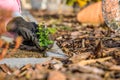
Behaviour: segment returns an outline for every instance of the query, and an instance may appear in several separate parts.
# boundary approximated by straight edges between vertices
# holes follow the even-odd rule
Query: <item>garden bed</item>
[[[70,15],[62,14],[62,15],[45,12],[37,11],[31,11],[31,13],[35,18],[38,22],[45,22],[48,27],[55,27],[57,30],[56,34],[53,35],[57,45],[59,46],[68,57],[69,58],[64,59],[52,57],[54,58],[52,58],[46,62],[42,63],[38,63],[34,65],[30,64],[24,65],[23,67],[19,68],[12,68],[8,66],[10,65],[2,64],[0,66],[0,80],[5,80],[3,79],[10,80],[27,80],[76,80],[119,80],[120,78],[120,35],[116,34],[112,31],[105,25],[98,25],[100,26],[94,25],[95,26],[89,25],[83,25],[76,20],[76,17],[74,13],[68,14]],[[18,50],[17,54],[14,55],[14,57],[19,56],[26,57],[26,53],[28,58],[31,57],[36,57],[37,54],[37,58],[44,57],[39,53],[41,52],[33,51],[35,52],[28,50],[30,51],[24,50]]]

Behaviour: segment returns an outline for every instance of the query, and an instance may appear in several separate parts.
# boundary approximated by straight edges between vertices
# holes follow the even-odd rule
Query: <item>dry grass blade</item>
[[[12,70],[5,64],[1,64],[0,67],[1,70],[6,73],[10,75],[12,72]]]
[[[109,70],[120,71],[120,66],[115,65],[109,68],[111,69]]]
[[[112,59],[112,57],[107,57],[105,58],[94,59],[88,60],[83,60],[78,63],[78,65],[85,65],[94,63],[99,62],[104,62],[104,61]]]
[[[28,69],[32,67],[32,65],[30,64],[28,64],[24,66],[19,70],[23,71]]]
[[[72,56],[69,60],[70,60],[74,63],[77,63],[81,61],[81,60],[85,60],[90,57],[91,53],[89,52],[84,52],[86,53],[77,54],[76,56],[76,54]]]

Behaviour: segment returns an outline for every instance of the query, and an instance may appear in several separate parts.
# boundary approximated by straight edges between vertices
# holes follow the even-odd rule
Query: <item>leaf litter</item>
[[[9,65],[3,64],[0,65],[0,80],[26,80],[26,79],[29,80],[119,80],[120,78],[120,35],[115,33],[107,28],[106,27],[105,25],[94,26],[90,25],[85,25],[85,26],[80,23],[75,19],[75,15],[72,14],[67,16],[63,14],[62,16],[64,16],[62,19],[58,16],[60,15],[56,14],[52,15],[44,12],[44,16],[43,14],[37,14],[41,12],[37,11],[31,11],[31,12],[36,19],[40,22],[42,21],[46,22],[47,26],[52,27],[54,27],[53,26],[57,28],[57,32],[54,36],[54,38],[57,42],[57,44],[64,52],[69,58],[67,59],[52,58],[50,61],[40,64],[36,64],[33,66],[32,64],[28,64],[20,68],[10,68]],[[57,19],[61,19],[61,20],[58,21]],[[50,23],[50,19],[52,20]]]

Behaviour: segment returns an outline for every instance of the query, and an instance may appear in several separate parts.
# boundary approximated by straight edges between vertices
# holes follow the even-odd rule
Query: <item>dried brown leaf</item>
[[[104,61],[112,59],[112,57],[105,57],[105,58],[93,59],[87,60],[83,60],[78,63],[78,65],[85,65],[94,63],[99,62],[104,62]]]

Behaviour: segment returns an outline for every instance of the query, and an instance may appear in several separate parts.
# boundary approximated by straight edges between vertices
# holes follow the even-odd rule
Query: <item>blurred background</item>
[[[60,12],[58,13],[66,11],[68,12],[75,11],[79,11],[77,10],[81,9],[86,6],[94,2],[97,2],[102,0],[21,0],[22,4],[22,9],[28,9],[43,10],[48,10],[49,11]]]
[[[94,25],[98,24],[96,25],[103,24],[104,22],[104,20],[102,14],[102,1],[100,0],[21,0],[22,6],[22,10],[25,11],[27,10],[31,12],[31,13],[35,18],[35,16],[39,16],[40,19],[43,15],[47,14],[51,15],[49,14],[57,14],[57,16],[61,18],[64,15],[70,16],[72,15],[73,17],[73,18],[71,17],[71,19],[76,18],[78,22],[82,23],[82,24],[86,23],[84,24],[93,24],[91,25],[96,24]],[[42,20],[38,20],[39,23]],[[61,13],[62,15],[60,15]]]

